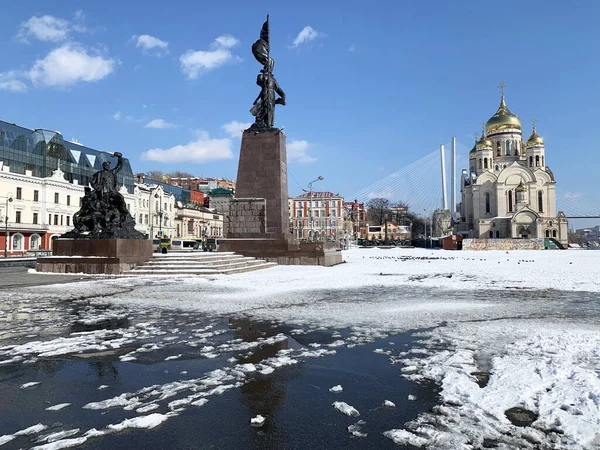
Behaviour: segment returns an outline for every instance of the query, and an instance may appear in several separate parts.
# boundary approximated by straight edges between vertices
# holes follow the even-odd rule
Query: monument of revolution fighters
[[[229,216],[229,227],[226,239],[221,240],[220,251],[231,251],[281,264],[333,265],[343,262],[337,243],[325,242],[314,242],[304,243],[295,242],[289,228],[286,139],[282,130],[274,127],[275,105],[286,105],[286,96],[273,75],[274,61],[270,56],[270,32],[269,15],[260,32],[260,37],[252,46],[252,52],[255,58],[262,66],[256,81],[261,90],[250,111],[255,117],[255,122],[243,132],[237,178],[236,198],[230,203]]]
[[[117,159],[117,165],[111,170],[109,162],[103,162],[102,169],[92,176],[90,187],[86,187],[80,210],[73,217],[74,229],[66,233],[53,241],[53,257],[37,258],[37,270],[41,272],[118,274],[129,269],[138,263],[146,261],[152,257],[152,242],[146,236],[135,229],[135,222],[128,210],[123,195],[117,190],[117,173],[121,170],[123,162],[121,153],[115,151],[114,155]]]

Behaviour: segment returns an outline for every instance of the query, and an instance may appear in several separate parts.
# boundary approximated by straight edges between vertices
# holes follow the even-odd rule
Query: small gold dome
[[[515,129],[522,130],[522,126],[521,121],[518,116],[512,113],[507,107],[503,95],[501,99],[501,103],[496,113],[486,122],[486,131],[488,135],[495,132],[507,129]]]
[[[493,144],[491,140],[489,140],[485,135],[483,131],[481,137],[476,143],[476,149],[491,149],[493,148]]]
[[[476,141],[473,147],[470,151],[469,154],[469,158],[475,158],[476,156],[476,149],[477,151],[476,145],[477,141]]]
[[[522,192],[527,191],[527,187],[524,185],[522,179],[519,184],[516,188],[516,191],[518,191]]]
[[[538,146],[542,146],[544,145],[544,141],[542,137],[537,134],[535,126],[534,127],[531,136],[528,138],[527,143],[527,147]]]

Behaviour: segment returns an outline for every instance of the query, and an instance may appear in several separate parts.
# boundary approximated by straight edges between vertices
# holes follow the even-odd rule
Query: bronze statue
[[[274,61],[270,56],[270,40],[269,17],[267,14],[267,18],[261,30],[260,37],[252,46],[252,52],[256,60],[264,66],[257,78],[256,84],[261,87],[261,91],[255,101],[250,111],[255,117],[255,123],[248,129],[254,131],[264,131],[272,129],[274,125],[275,104],[286,105],[286,97],[284,91],[281,89],[273,75]],[[275,94],[280,95],[277,99]]]
[[[97,172],[93,175],[90,184],[92,188],[86,187],[80,210],[73,217],[74,229],[62,236],[63,238],[86,239],[104,239],[109,238],[132,239],[146,239],[145,235],[135,229],[135,222],[128,210],[124,197],[117,189],[117,174],[122,168],[123,162],[122,153],[117,152],[113,153],[118,159],[117,165],[111,170],[109,161],[102,164],[103,170]]]

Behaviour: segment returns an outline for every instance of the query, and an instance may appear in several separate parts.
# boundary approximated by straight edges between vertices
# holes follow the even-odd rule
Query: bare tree
[[[174,171],[174,172],[166,174],[168,177],[175,178],[194,178],[196,177],[192,174],[187,172],[179,171]]]
[[[149,171],[145,173],[145,177],[148,179],[161,182],[164,181],[165,175],[162,171],[156,170],[152,170],[154,171]]]
[[[385,198],[374,198],[369,200],[366,206],[367,208],[367,219],[370,225],[380,225],[384,223],[386,216],[391,219],[390,201]]]

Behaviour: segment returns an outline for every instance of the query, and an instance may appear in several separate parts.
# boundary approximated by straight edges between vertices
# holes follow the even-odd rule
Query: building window
[[[533,158],[531,155],[529,158],[529,167],[533,167]]]
[[[543,195],[542,191],[538,191],[538,210],[539,212],[543,212]]]
[[[496,230],[496,236],[494,237],[499,238],[500,238],[500,234],[499,230]]]
[[[139,223],[142,224],[143,222],[143,216],[141,213],[139,216]]]
[[[70,206],[71,204],[71,197],[72,196],[68,195],[67,194],[66,201],[67,206]]]
[[[495,171],[499,171],[500,170],[500,166],[498,165],[495,166]]]
[[[52,222],[52,216],[50,213],[48,216],[48,224],[50,225]]]
[[[538,167],[540,166],[540,159],[539,155],[536,155],[535,158],[535,166]]]
[[[501,155],[501,145],[499,141],[497,141],[496,144],[497,156],[500,157]]]
[[[22,189],[21,187],[17,187],[16,190],[16,198],[17,200],[21,200],[22,198]]]
[[[148,216],[146,213],[145,217],[145,221],[144,222],[147,226],[149,222],[148,221]]]
[[[21,211],[16,211],[15,214],[15,223],[21,223]]]
[[[55,193],[54,196],[54,203],[57,204],[59,203],[59,193]]]
[[[547,230],[545,232],[545,237],[548,238],[550,237],[550,232],[551,231]]]
[[[56,225],[58,225],[59,218],[58,214],[55,214],[54,217],[54,225],[58,226]]]
[[[60,225],[63,226],[63,222],[64,216],[62,215],[60,215]]]
[[[70,216],[66,216],[66,225],[70,227]]]
[[[33,201],[35,202],[39,202],[39,192],[38,190],[34,190],[33,197]]]
[[[491,212],[491,196],[490,192],[486,192],[485,195],[485,210],[486,214],[490,214]]]
[[[33,213],[32,223],[34,224],[38,224],[38,213]]]
[[[513,195],[511,190],[509,190],[508,193],[508,212],[512,212],[513,210]]]
[[[484,169],[487,169],[488,167],[488,159],[486,158],[484,158]]]
[[[36,234],[35,234],[31,236],[30,241],[30,249],[33,250],[38,250],[40,247],[40,236]]]
[[[13,237],[13,242],[12,249],[15,250],[22,250],[23,242],[23,236],[20,234],[15,234]]]
[[[544,156],[541,156],[541,166],[544,166]]]
[[[489,237],[492,238],[494,237],[494,233],[491,229],[489,232]]]
[[[552,237],[555,238],[557,237],[557,232],[556,230],[552,230]]]
[[[510,141],[507,140],[505,146],[506,146],[505,153],[506,156],[510,156],[511,152],[510,151]]]
[[[482,169],[482,163],[481,159],[478,159],[478,168],[481,169]]]

